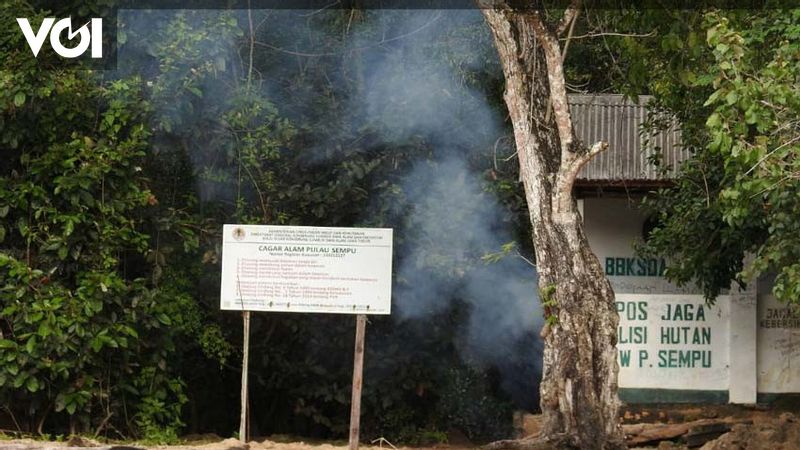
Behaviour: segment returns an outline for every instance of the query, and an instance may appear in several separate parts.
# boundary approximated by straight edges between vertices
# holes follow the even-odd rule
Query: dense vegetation
[[[489,271],[506,272],[529,284],[531,269],[505,261],[487,267],[480,257],[512,239],[528,242],[517,219],[524,216],[510,164],[491,160],[502,126],[476,125],[473,116],[492,121],[493,107],[484,100],[501,87],[479,14],[461,15],[437,29],[423,15],[335,10],[309,17],[307,12],[141,11],[121,14],[117,71],[60,70],[57,60],[32,60],[17,29],[3,29],[0,132],[4,154],[0,184],[0,290],[2,294],[0,398],[4,428],[55,434],[72,432],[169,440],[179,432],[210,431],[229,436],[237,426],[241,323],[239,315],[218,311],[220,232],[222,223],[252,223],[395,227],[398,237],[396,290],[410,306],[392,318],[373,318],[369,326],[363,428],[367,437],[383,436],[408,442],[440,440],[448,430],[459,429],[471,439],[486,440],[510,435],[512,408],[535,408],[536,342],[534,327],[492,331],[499,344],[510,343],[505,362],[485,349],[471,350],[470,313],[482,288],[473,280],[494,280]],[[294,433],[315,436],[343,435],[347,427],[353,324],[347,317],[256,314],[252,327],[251,353],[253,434]],[[4,22],[23,15],[34,22],[45,15],[19,3],[2,7]],[[501,290],[516,302],[521,291],[531,325],[537,318],[532,290]],[[436,86],[422,89],[398,69],[409,64]],[[447,116],[422,101],[433,91],[437,108],[449,107]],[[509,392],[530,392],[513,404]],[[386,42],[386,35],[411,35]]]
[[[658,68],[649,72],[631,72],[629,79],[635,90],[652,92],[656,97],[656,106],[675,115],[681,121],[684,144],[693,156],[681,166],[681,175],[674,186],[652,194],[645,205],[659,222],[643,251],[671,256],[665,276],[681,284],[697,283],[710,301],[734,283],[742,286],[760,277],[772,286],[772,291],[780,301],[800,303],[800,230],[797,218],[800,213],[800,119],[800,11],[766,8],[762,10],[736,10],[657,12],[647,19],[649,25],[659,31],[660,39],[630,41],[628,49],[634,59]],[[681,20],[669,20],[670,15]]]
[[[49,434],[81,433],[170,440],[182,432],[214,432],[227,436],[237,427],[241,324],[239,316],[218,311],[220,232],[223,222],[395,227],[395,315],[371,319],[367,334],[363,428],[365,435],[410,443],[441,439],[454,428],[477,441],[509,436],[513,408],[536,409],[540,313],[533,297],[533,272],[521,258],[498,258],[504,254],[531,255],[529,227],[501,96],[503,84],[490,37],[478,12],[332,11],[136,11],[120,15],[118,69],[111,71],[66,70],[45,54],[33,61],[16,27],[0,29],[0,376],[0,427]],[[776,294],[783,299],[798,299],[797,191],[798,17],[773,11],[705,14],[651,10],[639,13],[586,12],[574,36],[628,29],[638,35],[577,39],[569,46],[567,72],[575,90],[654,93],[660,106],[681,118],[687,143],[695,154],[676,186],[651,200],[663,220],[650,243],[652,251],[674,254],[670,275],[685,283],[698,278],[710,297],[740,274],[743,252],[755,251],[754,273],[779,268]],[[322,315],[254,314],[251,343],[251,405],[253,434],[293,433],[311,436],[342,436],[347,429],[353,320]],[[0,23],[14,23],[14,17],[45,18],[24,1],[0,0]]]

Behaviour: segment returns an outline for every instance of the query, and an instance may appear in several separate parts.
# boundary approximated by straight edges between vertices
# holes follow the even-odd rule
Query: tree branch
[[[560,36],[561,35],[573,24],[578,15],[580,8],[581,4],[581,0],[572,0],[569,6],[566,10],[556,30],[556,34]]]
[[[577,21],[577,17],[581,11],[576,9],[575,15],[569,27],[569,29],[563,49],[562,54],[562,64],[566,59],[567,53],[571,39],[573,35],[575,25]]]
[[[568,165],[562,168],[557,184],[557,203],[556,207],[558,211],[568,211],[570,202],[572,201],[572,190],[576,179],[583,167],[597,155],[608,149],[608,143],[602,141],[598,141],[591,146],[586,152],[580,153],[573,153],[574,157],[570,159]]]
[[[608,149],[608,143],[603,141],[598,141],[589,148],[587,152],[581,154],[573,160],[572,164],[568,173],[573,181],[577,178],[577,176],[583,167],[597,155]]]
[[[560,38],[561,41],[572,39],[576,40],[581,39],[601,37],[609,36],[626,37],[634,37],[638,38],[643,37],[651,37],[656,36],[656,31],[654,30],[646,34],[628,33],[608,32],[590,33],[586,34],[577,36],[572,36],[565,38]]]
[[[406,33],[400,35],[387,38],[382,38],[381,40],[371,44],[353,48],[336,51],[322,52],[316,52],[294,51],[279,47],[265,42],[255,41],[255,45],[267,48],[278,52],[301,57],[314,57],[337,56],[378,47],[382,45],[409,37],[424,30],[439,20],[442,17],[441,13],[433,17],[427,22],[423,24],[419,27]]]
[[[562,156],[562,165],[568,164],[569,154],[573,151],[573,132],[567,97],[565,78],[560,47],[557,37],[545,24],[538,11],[533,11],[529,16],[531,25],[538,38],[545,55],[550,90],[550,99],[560,140]]]

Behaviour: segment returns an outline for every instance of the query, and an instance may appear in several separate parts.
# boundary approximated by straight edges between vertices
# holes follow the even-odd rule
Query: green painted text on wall
[[[666,268],[666,263],[664,258],[644,258],[622,257],[605,257],[605,271],[607,276],[663,276]]]
[[[636,367],[641,368],[711,368],[712,360],[712,327],[701,323],[707,322],[706,305],[699,303],[669,302],[660,304],[660,311],[650,311],[648,301],[617,301],[616,308],[621,320],[618,330],[619,363],[622,368]],[[653,344],[660,346],[683,346],[679,349],[651,347]],[[630,345],[651,346],[647,348],[629,348]],[[649,327],[653,330],[655,335],[649,336]],[[699,349],[693,346],[704,346]]]

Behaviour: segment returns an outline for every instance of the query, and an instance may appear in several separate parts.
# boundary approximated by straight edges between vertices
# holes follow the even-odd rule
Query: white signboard
[[[390,314],[391,300],[392,229],[311,227],[256,225],[227,225],[223,227],[223,241],[221,295],[221,310],[321,313],[366,314]]]
[[[620,317],[618,333],[619,371],[619,386],[623,388],[647,388],[705,390],[726,390],[728,386],[729,367],[728,348],[729,340],[730,300],[729,296],[719,296],[715,305],[707,305],[701,295],[670,295],[616,294],[616,307]]]

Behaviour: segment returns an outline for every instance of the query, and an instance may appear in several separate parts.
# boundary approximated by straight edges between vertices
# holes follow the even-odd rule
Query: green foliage
[[[343,226],[394,226],[410,237],[397,239],[401,248],[438,239],[452,243],[463,237],[451,229],[411,233],[419,223],[405,219],[412,206],[404,179],[416,162],[435,160],[438,145],[423,133],[387,136],[384,123],[350,106],[349,99],[358,99],[368,60],[384,51],[382,47],[348,53],[347,33],[359,17],[346,10],[313,15],[314,27],[336,31],[323,39],[309,30],[289,28],[276,12],[253,11],[258,42],[278,42],[287,35],[299,45],[318,45],[333,56],[306,59],[260,46],[251,54],[246,13],[230,11],[143,11],[120,18],[119,70],[106,73],[57,70],[44,54],[38,64],[27,54],[12,50],[24,45],[15,29],[0,31],[0,142],[5,153],[0,163],[0,371],[0,402],[33,431],[66,433],[70,431],[143,438],[150,443],[171,443],[187,428],[229,434],[237,416],[241,329],[239,314],[219,313],[220,225],[233,222]],[[457,428],[478,441],[509,436],[511,407],[486,369],[461,360],[454,345],[466,319],[464,303],[420,322],[404,323],[378,317],[370,326],[370,352],[364,396],[365,435],[420,443],[444,440],[443,430]],[[254,425],[263,433],[298,433],[313,436],[343,436],[347,431],[350,367],[342,362],[352,353],[352,323],[337,316],[256,315],[252,325],[251,393]],[[498,71],[474,69],[493,57],[482,54],[463,54],[427,43],[417,52],[439,51],[462,78],[454,86],[500,92]],[[508,209],[506,220],[520,225],[519,242],[529,243],[527,219],[512,163],[500,164],[487,173],[486,195],[500,193]],[[442,245],[423,255],[419,267],[448,282],[480,263],[480,254],[455,255]],[[486,142],[460,142],[457,150],[470,154],[476,167],[485,165]],[[452,29],[447,42],[488,41],[488,33],[473,33],[475,26]],[[14,16],[45,17],[20,1],[0,13],[3,22],[14,23]],[[381,114],[410,119],[401,100],[393,99]],[[363,33],[379,39],[392,19]],[[453,116],[448,124],[463,129],[463,117]]]
[[[146,441],[158,444],[176,444],[179,430],[184,425],[180,419],[183,405],[186,403],[187,399],[184,393],[185,384],[179,379],[167,379],[153,367],[144,370],[133,380],[132,385],[141,395],[136,414],[133,418],[140,433]]]
[[[558,302],[554,295],[556,291],[556,285],[551,284],[539,290],[539,298],[544,310],[545,319],[545,323],[550,326],[555,326],[558,322]]]
[[[494,263],[498,262],[512,253],[512,251],[515,251],[517,247],[517,243],[514,241],[503,244],[498,252],[489,252],[483,255],[481,258],[482,261],[487,264]]]
[[[800,230],[795,219],[800,211],[798,172],[798,108],[800,104],[798,50],[800,46],[800,11],[771,9],[762,11],[716,11],[703,14],[696,12],[691,15],[692,30],[671,39],[682,44],[672,47],[666,42],[660,61],[682,60],[681,71],[659,76],[651,83],[661,105],[675,113],[684,125],[683,138],[693,151],[693,157],[685,163],[674,188],[661,190],[646,203],[662,223],[653,232],[644,251],[671,255],[667,276],[680,283],[698,282],[708,299],[713,299],[734,280],[741,282],[763,274],[776,273],[773,293],[782,301],[797,302],[800,297],[800,280],[797,263],[800,252]],[[753,260],[745,267],[742,260],[750,253]],[[677,52],[693,55],[690,59],[678,57]]]
[[[472,442],[486,442],[501,439],[511,435],[512,425],[511,419],[513,408],[509,403],[497,399],[490,391],[491,382],[488,375],[480,373],[471,368],[452,368],[445,378],[447,382],[442,392],[442,400],[439,406],[443,416],[450,424],[463,431]]]
[[[178,339],[204,332],[206,346],[222,357],[226,351],[220,335],[202,329],[196,304],[185,290],[157,286],[165,251],[151,236],[150,230],[181,226],[180,216],[161,214],[145,171],[152,135],[148,122],[153,110],[142,81],[138,76],[109,80],[89,71],[61,71],[45,64],[36,65],[30,56],[3,45],[4,66],[0,72],[0,135],[8,149],[0,166],[0,210],[3,220],[0,235],[0,360],[0,400],[12,415],[26,419],[36,429],[49,428],[132,434],[177,433],[185,399],[184,386],[173,362]],[[3,9],[2,21],[10,21],[25,5],[15,4]],[[178,233],[177,240],[189,250],[196,247],[190,234]],[[4,42],[20,39],[12,29],[3,36]]]
[[[15,225],[5,233],[6,250],[0,256],[0,290],[3,294],[4,344],[0,356],[7,363],[2,370],[3,398],[43,422],[51,409],[56,413],[65,412],[88,427],[94,422],[89,413],[94,407],[114,411],[130,396],[145,396],[129,378],[145,371],[155,371],[149,390],[174,381],[165,364],[175,331],[164,327],[175,321],[175,329],[180,330],[180,316],[168,317],[169,298],[147,286],[145,279],[126,277],[123,265],[130,255],[143,255],[148,245],[148,236],[137,229],[135,219],[153,198],[140,173],[148,133],[141,121],[147,105],[141,102],[138,80],[116,81],[97,88],[90,74],[76,74],[71,77],[62,76],[63,89],[83,92],[80,97],[41,95],[33,98],[42,104],[36,114],[43,122],[60,123],[58,129],[73,128],[70,134],[43,136],[20,136],[18,158],[10,160],[10,175],[3,178],[0,188],[5,223]],[[87,127],[83,117],[63,119],[63,99],[82,103],[66,105],[79,111],[99,111],[94,128]],[[20,386],[26,386],[28,393],[20,397]],[[4,115],[19,112],[5,109]]]

